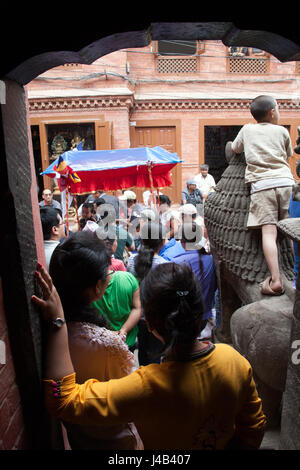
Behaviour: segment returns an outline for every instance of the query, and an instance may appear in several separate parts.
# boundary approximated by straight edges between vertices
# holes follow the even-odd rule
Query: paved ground
[[[278,450],[279,448],[280,428],[276,428],[278,429],[266,430],[265,435],[261,445],[261,449],[272,450]]]

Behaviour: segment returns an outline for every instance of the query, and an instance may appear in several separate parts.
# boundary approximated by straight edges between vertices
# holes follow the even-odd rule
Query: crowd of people
[[[217,290],[216,275],[205,228],[203,213],[203,204],[200,190],[196,189],[201,198],[184,198],[179,208],[173,208],[169,197],[161,193],[156,197],[154,205],[152,196],[148,205],[137,202],[136,195],[132,190],[120,191],[120,195],[109,195],[101,191],[96,191],[89,195],[79,209],[79,225],[75,232],[96,232],[98,237],[103,240],[110,255],[110,271],[115,274],[111,278],[103,297],[94,305],[101,315],[107,318],[111,328],[125,336],[129,349],[133,351],[138,347],[139,365],[146,365],[150,362],[158,362],[160,357],[145,360],[148,355],[145,345],[146,340],[149,345],[160,343],[151,335],[147,334],[144,321],[139,305],[139,285],[151,267],[164,262],[186,263],[191,267],[202,282],[208,275],[211,288],[207,302],[208,306],[205,319],[210,321],[205,331],[205,335],[211,336],[216,317],[214,300]],[[66,242],[67,235],[61,212],[49,190],[46,190],[48,199],[40,202],[40,213],[42,225],[46,258],[46,266],[49,271],[51,256],[57,246]],[[201,261],[203,253],[206,260],[211,260],[207,265]],[[182,257],[188,250],[190,256]],[[190,240],[186,241],[189,234]]]
[[[182,193],[181,205],[177,209],[166,195],[159,193],[155,200],[150,192],[143,194],[143,202],[137,202],[134,190],[119,191],[113,196],[99,190],[91,194],[79,209],[80,224],[78,230],[66,236],[61,213],[50,194],[44,194],[40,209],[48,270],[39,264],[36,273],[43,295],[32,297],[49,328],[45,377],[47,408],[64,422],[72,449],[115,449],[130,450],[153,449],[257,449],[262,441],[266,421],[249,362],[230,346],[214,342],[212,332],[218,318],[216,311],[218,288],[215,268],[206,231],[203,207],[216,186],[207,165],[201,165],[200,174],[189,179]],[[269,96],[260,96],[251,103],[251,112],[257,123],[244,126],[230,147],[231,152],[246,154],[246,183],[251,185],[251,199],[248,226],[262,229],[263,248],[271,275],[260,287],[262,294],[281,295],[283,290],[278,269],[278,255],[274,246],[276,217],[287,218],[293,178],[286,159],[292,154],[288,131],[278,125],[279,115],[277,102]]]

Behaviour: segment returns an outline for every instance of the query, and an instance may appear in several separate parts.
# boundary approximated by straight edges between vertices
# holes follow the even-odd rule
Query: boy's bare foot
[[[284,290],[283,289],[281,281],[274,282],[271,278],[270,282],[270,286],[272,290],[276,292]]]
[[[270,276],[268,277],[267,277],[265,281],[260,284],[260,290],[262,294],[267,295],[280,295],[284,294],[284,290],[280,281],[273,282]]]

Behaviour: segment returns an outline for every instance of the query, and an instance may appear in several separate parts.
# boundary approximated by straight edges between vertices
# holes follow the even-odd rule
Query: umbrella
[[[137,148],[108,150],[71,150],[64,153],[49,166],[41,175],[46,175],[53,178],[63,179],[71,194],[80,194],[89,193],[96,190],[108,190],[125,189],[133,187],[148,188],[170,186],[172,182],[170,174],[170,170],[178,163],[183,161],[178,157],[176,153],[171,153],[160,147],[141,147]]]

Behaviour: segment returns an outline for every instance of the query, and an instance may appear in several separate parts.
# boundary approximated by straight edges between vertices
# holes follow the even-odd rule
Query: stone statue
[[[293,312],[289,350],[289,358],[286,382],[282,403],[281,431],[280,435],[279,450],[300,450],[300,416],[299,412],[300,408],[300,393],[299,389],[300,377],[300,276],[298,275],[296,286],[296,294]],[[294,242],[297,244],[298,252],[300,252],[300,219],[296,218],[290,218],[278,223],[278,229],[280,230]],[[296,184],[293,189],[293,200],[300,203],[300,184]],[[298,136],[297,147],[293,150],[299,154],[300,152],[300,139]],[[300,179],[300,159],[296,166],[296,173]],[[300,127],[298,131],[300,135]]]
[[[82,142],[82,146],[83,148],[85,139],[82,139],[78,133],[76,132],[72,140],[71,141],[71,150],[76,149],[80,142]]]
[[[262,249],[261,230],[246,229],[250,199],[249,189],[245,183],[244,178],[246,163],[243,155],[227,155],[226,157],[229,164],[213,193],[205,204],[204,217],[216,269],[219,284],[221,321],[215,335],[220,341],[230,343],[251,362],[259,393],[263,401],[264,410],[270,425],[278,422],[280,404],[285,385],[292,314],[295,294],[293,287],[293,254],[290,240],[280,232],[277,239],[280,267],[285,293],[280,296],[269,296],[261,294],[259,284],[269,273]]]
[[[61,134],[57,134],[53,139],[51,146],[52,153],[51,160],[53,160],[66,151],[67,147],[67,143],[64,138]]]
[[[67,150],[67,143],[63,136],[60,133],[56,134],[52,141],[51,146],[52,154],[49,161],[53,161],[57,158]],[[54,178],[53,182],[53,186],[52,190],[55,195],[59,195],[60,193],[58,182],[56,178]]]

